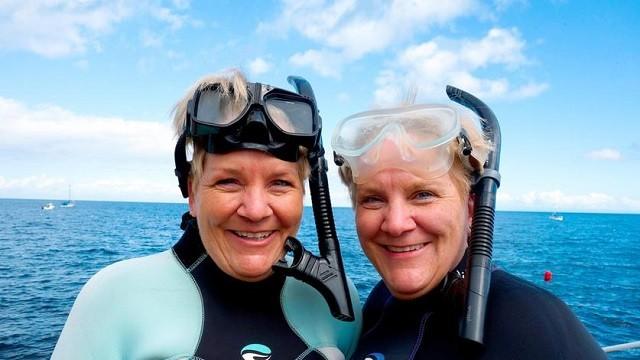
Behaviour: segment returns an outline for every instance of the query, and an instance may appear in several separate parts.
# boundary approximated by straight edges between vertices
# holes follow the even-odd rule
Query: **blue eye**
[[[224,186],[225,185],[237,184],[239,183],[237,179],[231,178],[227,178],[223,179],[217,180],[215,184]]]
[[[366,208],[379,208],[383,206],[384,204],[384,199],[380,197],[376,196],[364,196],[359,199],[358,200],[358,204],[363,207]]]
[[[433,193],[426,191],[420,191],[416,193],[415,192],[414,198],[418,200],[427,200],[433,197],[434,195]]]
[[[273,185],[277,186],[286,187],[292,187],[293,185],[292,183],[286,180],[278,179],[280,180],[275,180],[273,183]]]

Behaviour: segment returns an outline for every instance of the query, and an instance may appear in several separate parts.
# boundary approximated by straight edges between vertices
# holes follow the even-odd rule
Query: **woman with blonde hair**
[[[564,303],[550,293],[491,265],[491,243],[497,184],[500,180],[497,168],[499,157],[499,128],[491,111],[476,98],[455,88],[448,88],[451,98],[479,113],[492,115],[482,119],[458,105],[444,104],[410,105],[355,114],[341,121],[334,130],[332,144],[343,181],[349,189],[355,211],[356,228],[362,249],[382,277],[382,281],[373,289],[363,308],[363,332],[354,359],[382,360],[435,359],[604,359],[605,355],[592,337]],[[483,121],[487,127],[492,133],[484,133],[479,126]]]

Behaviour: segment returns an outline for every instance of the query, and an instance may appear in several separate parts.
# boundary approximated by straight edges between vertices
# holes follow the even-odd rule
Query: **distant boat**
[[[41,209],[44,210],[53,210],[55,207],[53,203],[50,202],[44,205],[42,205]]]
[[[549,216],[549,219],[556,221],[563,221],[564,219],[563,215],[558,214],[555,212]]]
[[[61,207],[66,208],[70,208],[75,206],[75,204],[71,198],[70,190],[70,186],[69,184],[68,193],[68,198],[67,200],[62,202],[60,206]]]
[[[75,206],[75,202],[74,204],[73,200],[66,200],[68,201],[63,201],[60,206],[60,207],[65,208],[70,208]]]

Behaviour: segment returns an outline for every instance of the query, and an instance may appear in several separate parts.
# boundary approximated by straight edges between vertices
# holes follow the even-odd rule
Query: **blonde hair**
[[[187,112],[188,103],[197,92],[210,87],[215,86],[220,94],[220,103],[221,111],[229,113],[238,113],[245,105],[249,96],[247,88],[247,79],[241,71],[231,67],[218,73],[207,75],[195,82],[185,93],[181,99],[177,102],[172,111],[173,117],[173,127],[176,138],[182,135],[186,128]],[[195,187],[203,172],[206,152],[205,147],[198,141],[188,136],[186,146],[191,148],[193,152],[189,177]],[[310,168],[307,157],[308,150],[303,147],[299,147],[298,154],[298,173],[302,183],[309,176]]]
[[[465,132],[472,149],[471,155],[466,155],[462,154],[462,147],[459,141],[452,141],[449,143],[450,151],[454,154],[454,160],[449,172],[457,188],[466,196],[471,191],[471,183],[474,172],[482,173],[484,165],[492,148],[491,144],[484,134],[481,129],[481,123],[483,119],[478,118],[470,111],[458,107],[460,111],[460,115],[461,127]],[[342,181],[348,188],[353,206],[355,207],[355,197],[357,184],[353,181],[352,170],[346,162],[339,167],[339,174]],[[405,103],[403,106],[410,105]]]

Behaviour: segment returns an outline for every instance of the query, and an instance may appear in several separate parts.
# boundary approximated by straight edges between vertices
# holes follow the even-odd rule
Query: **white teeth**
[[[391,252],[398,253],[408,252],[418,250],[424,247],[426,245],[424,244],[415,244],[417,245],[412,245],[403,247],[393,246],[386,246],[386,249]]]
[[[234,235],[235,234],[240,237],[247,239],[256,240],[260,240],[264,239],[268,237],[272,234],[272,231],[262,232],[252,232],[234,231]]]

